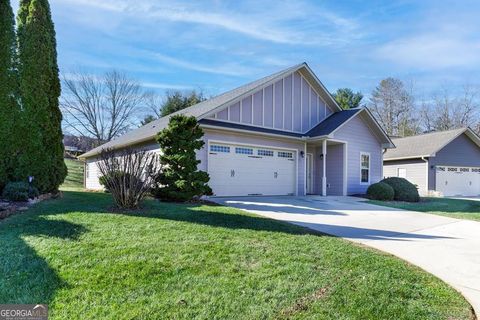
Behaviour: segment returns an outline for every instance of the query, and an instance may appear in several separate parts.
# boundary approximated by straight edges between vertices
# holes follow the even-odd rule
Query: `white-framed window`
[[[261,156],[265,156],[272,157],[274,156],[274,152],[271,150],[258,149],[257,151],[257,155]]]
[[[85,163],[85,177],[88,178],[90,177],[89,166],[90,166],[89,163]]]
[[[230,153],[230,148],[229,146],[215,145],[211,145],[210,147],[210,151],[213,152]]]
[[[240,154],[253,155],[253,150],[252,148],[236,147],[235,149],[235,153]]]
[[[278,153],[278,157],[285,158],[293,158],[293,153],[291,152],[287,152],[279,151]]]
[[[397,171],[397,177],[404,178],[408,177],[407,176],[407,172],[406,168],[398,168]]]
[[[363,184],[369,184],[370,182],[370,154],[365,152],[361,152],[360,155],[360,183]]]

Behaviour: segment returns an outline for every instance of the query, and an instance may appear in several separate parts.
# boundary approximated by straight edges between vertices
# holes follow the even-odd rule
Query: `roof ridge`
[[[392,138],[392,140],[401,140],[406,139],[419,137],[428,135],[437,134],[443,133],[457,131],[466,130],[469,128],[467,127],[463,127],[459,128],[440,131],[436,131],[424,133],[419,134],[411,136],[395,138]]]

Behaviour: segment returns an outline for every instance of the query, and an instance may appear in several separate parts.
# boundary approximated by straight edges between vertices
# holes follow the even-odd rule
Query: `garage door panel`
[[[436,190],[440,192],[445,196],[476,196],[480,194],[480,168],[464,167],[438,166],[436,168]]]
[[[257,194],[268,195],[283,195],[295,193],[296,173],[296,163],[294,157],[294,152],[290,151],[280,150],[273,148],[261,148],[246,146],[237,146],[233,144],[213,144],[213,142],[210,146],[208,162],[208,171],[210,175],[210,185],[215,195],[224,196],[247,195]],[[212,145],[214,145],[214,150],[230,151],[226,152],[212,152]],[[237,153],[237,148],[240,153]],[[285,158],[287,156],[292,158]]]

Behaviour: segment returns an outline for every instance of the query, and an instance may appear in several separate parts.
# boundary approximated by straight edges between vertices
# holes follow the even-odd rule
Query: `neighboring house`
[[[453,130],[423,134],[404,138],[393,139],[396,148],[387,151],[384,156],[384,177],[403,177],[417,185],[420,195],[467,196],[480,195],[480,138],[469,128],[462,128]]]
[[[208,172],[210,176],[209,184],[216,196],[277,195],[303,195],[307,194],[340,195],[364,193],[370,184],[382,179],[382,157],[384,149],[395,147],[367,109],[342,110],[305,62],[235,89],[178,112],[190,116],[195,116],[204,131],[205,147],[197,153],[200,169]],[[158,145],[154,139],[155,135],[168,125],[169,116],[152,122],[88,152],[79,157],[86,161],[85,187],[89,189],[100,189],[97,164],[99,154],[104,147],[118,149],[132,147],[158,151]]]

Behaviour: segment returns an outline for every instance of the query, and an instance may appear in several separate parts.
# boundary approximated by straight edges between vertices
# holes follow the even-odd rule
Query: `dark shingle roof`
[[[340,126],[361,111],[363,109],[351,109],[349,110],[345,110],[337,112],[331,115],[323,121],[309,131],[306,135],[310,137],[325,136],[330,134],[334,131]]]
[[[276,134],[284,136],[295,137],[300,138],[306,136],[306,134],[297,133],[295,132],[288,132],[281,130],[272,129],[239,124],[237,123],[226,122],[208,119],[201,119],[198,123],[205,125],[211,125],[216,127],[220,127],[232,129],[245,130],[252,132],[257,132],[271,134]]]

